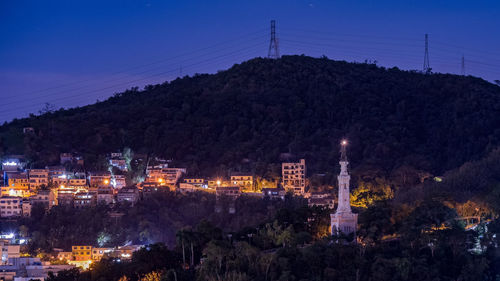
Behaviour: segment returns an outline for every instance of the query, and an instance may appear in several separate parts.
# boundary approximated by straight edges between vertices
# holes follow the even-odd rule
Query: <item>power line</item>
[[[138,69],[170,61],[173,59],[177,58],[191,55],[191,54],[207,50],[218,47],[222,45],[228,44],[232,44],[236,42],[244,39],[248,39],[248,37],[257,34],[261,34],[266,29],[261,29],[247,34],[231,40],[226,40],[216,43],[212,45],[191,51],[185,52],[175,56],[158,60],[148,63],[140,65],[129,67],[112,73],[108,76],[112,76],[129,72],[129,71]],[[35,90],[14,95],[10,96],[3,97],[4,100],[9,98],[16,97],[20,95],[30,94],[52,90],[87,82],[99,80],[99,78],[90,78],[88,79],[80,80],[51,87]]]
[[[65,93],[69,91],[73,91],[91,87],[94,85],[89,84],[78,87],[68,89],[64,89],[59,91],[49,93],[31,98],[31,100],[38,100],[43,99],[48,97]],[[157,66],[157,67],[149,69],[144,70],[139,72],[131,73],[128,75],[133,75],[135,76],[144,74],[159,69],[163,69],[165,66]],[[108,83],[118,81],[125,79],[130,82],[130,77],[124,77],[126,78],[117,77],[119,78],[107,79],[99,82],[104,83]],[[214,51],[206,54],[201,54],[197,56],[188,58],[179,62],[181,63],[185,63],[197,58],[201,58],[208,54],[213,54]],[[16,100],[12,102],[2,103],[0,106],[7,106],[18,103]],[[260,36],[244,42],[251,41],[255,41],[255,39],[262,39],[266,36],[262,35]],[[219,52],[227,50],[233,47],[229,47],[227,48],[218,49],[214,52]],[[171,60],[185,56],[185,55],[175,57],[171,57]]]
[[[91,94],[97,92],[108,90],[121,86],[124,86],[141,81],[143,81],[151,78],[161,76],[170,73],[174,73],[178,71],[177,66],[176,68],[151,75],[138,79],[128,81],[125,83],[121,83],[94,90],[83,92],[73,95],[71,95],[55,99],[48,101],[58,101],[65,100],[84,95],[88,98],[87,94]],[[190,67],[195,66],[209,62],[230,55],[242,52],[243,51],[254,48],[258,46],[262,46],[265,42],[261,42],[250,46],[239,50],[203,60],[203,61],[198,62],[187,65],[186,67]],[[44,103],[36,103],[32,104],[18,107],[12,107],[7,110],[2,110],[2,113],[6,113],[15,111],[21,109],[31,108],[35,106],[43,104]],[[0,116],[8,116],[5,114],[0,114]]]

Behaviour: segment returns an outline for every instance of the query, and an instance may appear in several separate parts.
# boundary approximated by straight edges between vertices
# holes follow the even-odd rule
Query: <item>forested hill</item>
[[[482,157],[497,147],[500,141],[500,87],[478,78],[439,74],[425,74],[378,67],[371,64],[350,63],[303,56],[285,56],[277,60],[257,58],[212,75],[205,74],[147,87],[143,90],[130,90],[99,103],[75,109],[63,110],[13,121],[0,127],[2,154],[25,153],[37,164],[51,164],[58,161],[59,152],[77,151],[86,156],[87,165],[91,165],[96,156],[129,147],[135,152],[146,153],[173,159],[180,165],[187,166],[190,172],[205,175],[230,168],[252,170],[262,174],[269,170],[268,163],[280,163],[280,154],[285,153],[307,158],[309,173],[320,173],[336,169],[338,158],[338,142],[343,137],[350,139],[349,156],[353,168],[391,175],[400,170],[425,171],[435,175]],[[34,127],[35,135],[23,135],[22,127]]]

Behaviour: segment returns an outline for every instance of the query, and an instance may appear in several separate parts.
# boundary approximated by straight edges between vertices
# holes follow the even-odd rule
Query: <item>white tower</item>
[[[338,188],[339,188],[337,209],[335,213],[330,215],[331,217],[331,235],[337,234],[340,232],[344,234],[348,234],[353,233],[356,235],[357,223],[357,214],[352,213],[350,203],[350,187],[349,189],[350,175],[348,174],[347,167],[348,163],[346,153],[347,140],[342,140],[341,145],[341,154],[340,163],[341,169],[340,173],[338,177]]]

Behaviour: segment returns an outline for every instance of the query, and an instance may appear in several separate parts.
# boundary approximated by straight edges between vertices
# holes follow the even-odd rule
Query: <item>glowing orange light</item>
[[[104,184],[109,184],[109,180],[105,179],[104,182]]]
[[[159,183],[162,183],[163,181],[162,177],[161,179],[160,177],[158,180]]]

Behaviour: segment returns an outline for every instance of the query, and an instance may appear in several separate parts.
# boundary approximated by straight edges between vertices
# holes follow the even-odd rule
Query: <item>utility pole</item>
[[[424,59],[423,72],[426,73],[430,73],[431,71],[430,65],[429,62],[428,44],[428,34],[425,34],[425,50]]]
[[[461,75],[464,76],[465,76],[465,60],[464,55],[462,55],[461,64]]]
[[[281,56],[279,56],[279,51],[278,40],[276,39],[275,24],[275,20],[271,20],[271,35],[269,48],[268,53],[268,58],[272,58],[277,59]]]

